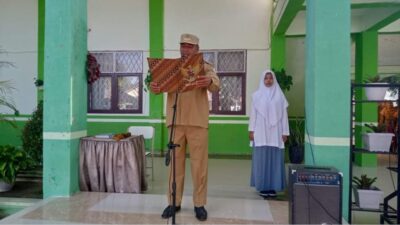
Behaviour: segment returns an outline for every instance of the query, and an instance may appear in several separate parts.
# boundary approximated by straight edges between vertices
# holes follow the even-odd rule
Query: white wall
[[[304,94],[305,68],[305,38],[287,38],[286,45],[286,70],[287,74],[291,75],[293,80],[293,85],[290,90],[290,91],[285,94],[289,103],[288,112],[289,116],[304,116],[304,108],[305,98]]]
[[[270,53],[269,48],[270,43],[269,32],[270,15],[272,8],[272,0],[201,0],[165,0],[165,32],[164,36],[165,40],[166,57],[179,57],[179,39],[181,33],[194,33],[200,37],[200,49],[247,49],[247,86],[246,113],[249,114],[251,94],[258,87],[258,83],[259,74],[264,70],[269,67],[270,63],[269,57]]]
[[[15,90],[12,95],[17,107],[21,114],[31,114],[36,107],[37,98],[36,93],[36,88],[34,84],[34,79],[37,75],[37,32],[38,15],[37,0],[0,0],[0,48],[8,52],[5,54],[0,54],[0,60],[12,62],[16,67],[0,68],[0,80],[10,80]],[[11,112],[0,107],[0,113],[6,113]]]
[[[149,47],[149,27],[148,0],[88,0],[88,50],[141,50],[148,51]]]
[[[88,50],[91,51],[116,50],[139,50],[143,51],[143,57],[144,61],[143,65],[144,79],[147,74],[148,67],[146,59],[149,55],[149,13],[148,0],[88,0]],[[149,97],[148,92],[143,92],[144,96],[143,103],[143,115],[149,115]]]

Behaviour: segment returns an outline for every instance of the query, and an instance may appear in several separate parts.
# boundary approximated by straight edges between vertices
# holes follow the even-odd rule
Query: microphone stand
[[[175,124],[176,122],[176,113],[178,96],[178,92],[176,92],[175,97],[175,99],[173,107],[173,114],[171,127],[169,139],[169,143],[167,145],[168,149],[168,153],[166,155],[165,162],[166,166],[168,166],[171,160],[171,150],[172,152],[172,193],[171,191],[172,199],[172,224],[176,224],[175,221],[175,217],[176,211],[175,213],[176,203],[176,167],[175,148],[181,146],[173,142]]]

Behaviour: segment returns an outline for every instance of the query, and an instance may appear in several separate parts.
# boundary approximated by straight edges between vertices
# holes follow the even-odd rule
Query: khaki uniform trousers
[[[193,200],[194,206],[198,207],[206,205],[207,197],[208,160],[208,130],[209,129],[195,126],[181,126],[177,125],[174,130],[174,143],[181,145],[175,149],[176,167],[176,205],[180,207],[184,188],[185,166],[185,162],[186,148],[189,147],[190,152],[191,172],[193,184]],[[172,166],[173,160],[171,151],[171,159],[169,177],[169,184],[168,197],[169,205],[172,205]]]

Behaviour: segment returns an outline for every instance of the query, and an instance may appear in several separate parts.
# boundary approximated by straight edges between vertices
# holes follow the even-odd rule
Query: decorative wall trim
[[[376,122],[355,122],[355,125],[358,126],[365,126],[365,124],[372,124],[376,126],[379,124]]]
[[[107,118],[89,118],[88,117],[87,122],[95,122],[114,123],[164,123],[166,122],[165,119],[161,120],[162,119],[127,119],[113,118],[115,119]],[[211,120],[210,119],[209,124],[248,124],[248,120]]]
[[[165,123],[165,120],[157,119],[129,119],[111,118],[89,118],[88,117],[87,122],[96,122],[113,123],[119,123],[117,122],[124,123]]]
[[[27,121],[31,118],[29,117],[5,117],[5,119],[12,121],[14,120],[17,121]]]
[[[318,137],[310,136],[309,134],[308,138],[306,134],[305,138],[305,142],[309,143],[313,145],[326,146],[349,146],[350,142],[350,138],[344,137]]]
[[[46,140],[69,140],[76,139],[87,136],[87,130],[80,130],[82,131],[66,132],[43,132],[43,139]]]

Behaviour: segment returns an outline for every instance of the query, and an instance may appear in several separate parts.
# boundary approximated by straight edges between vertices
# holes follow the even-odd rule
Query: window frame
[[[87,97],[88,98],[87,105],[87,109],[88,113],[111,114],[139,114],[143,113],[143,55],[143,51],[131,51],[125,50],[121,51],[95,51],[89,52],[93,54],[100,53],[113,53],[113,58],[114,72],[100,72],[100,77],[111,77],[111,109],[92,109],[91,105],[92,93],[93,93],[92,88],[92,84],[88,84]],[[139,81],[139,86],[138,109],[130,110],[121,110],[118,106],[119,100],[118,77],[137,77]],[[141,55],[142,73],[138,72],[134,73],[120,72],[115,72],[115,61],[116,63],[115,55],[118,53],[123,53],[126,52],[140,52]]]
[[[208,49],[200,51],[203,53],[214,53],[214,62],[209,62],[215,68],[217,76],[221,79],[221,77],[225,77],[234,76],[241,77],[242,81],[241,83],[242,87],[241,96],[242,94],[241,111],[233,111],[219,110],[220,103],[219,95],[220,97],[220,91],[212,93],[212,100],[210,114],[215,115],[246,115],[246,96],[247,62],[247,51],[244,49],[219,49],[209,50]],[[243,61],[244,66],[243,71],[236,71],[230,72],[218,71],[218,54],[227,52],[243,52],[244,56]]]

